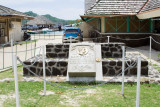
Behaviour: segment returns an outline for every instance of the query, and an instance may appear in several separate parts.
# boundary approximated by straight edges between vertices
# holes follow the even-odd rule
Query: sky
[[[67,20],[81,19],[79,15],[83,15],[84,13],[84,1],[86,0],[0,0],[0,5],[2,5],[19,11],[22,12],[32,11],[40,15],[49,14],[55,17]]]

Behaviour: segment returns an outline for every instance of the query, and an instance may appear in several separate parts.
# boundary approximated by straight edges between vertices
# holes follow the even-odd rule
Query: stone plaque
[[[69,57],[68,68],[68,72],[67,76],[69,81],[71,77],[72,78],[75,77],[75,78],[79,77],[83,77],[83,80],[85,76],[86,77],[88,81],[88,78],[93,78],[91,79],[96,80],[96,63],[100,63],[101,61],[101,57],[99,58],[96,57],[96,47],[94,43],[82,43],[80,44],[71,44],[70,46]]]

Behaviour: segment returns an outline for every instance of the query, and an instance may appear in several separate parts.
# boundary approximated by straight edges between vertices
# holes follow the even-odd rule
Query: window
[[[67,28],[66,33],[78,33],[78,30],[76,29],[68,29]]]
[[[0,23],[0,37],[6,36],[5,35],[5,23]]]

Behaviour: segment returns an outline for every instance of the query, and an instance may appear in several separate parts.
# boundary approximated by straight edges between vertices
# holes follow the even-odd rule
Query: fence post
[[[152,50],[152,37],[150,35],[150,53],[149,51],[150,55],[150,62],[151,64],[151,60]]]
[[[124,78],[125,66],[125,46],[122,46],[122,96],[124,96]]]
[[[11,35],[11,49],[12,61],[12,70],[14,70],[14,62],[13,49],[13,37]]]
[[[70,38],[70,43],[72,43],[71,39],[71,35]]]
[[[140,97],[140,83],[141,69],[141,57],[138,57],[137,66],[137,87],[136,100],[136,107],[139,107]]]
[[[14,66],[14,76],[15,82],[15,86],[16,100],[16,107],[19,107],[19,93],[18,86],[18,82],[17,69],[17,58],[16,54],[13,58],[14,62],[13,60],[14,64],[13,62]]]
[[[55,29],[54,31],[54,40],[55,38]]]
[[[36,50],[36,39],[35,41],[34,52],[34,56],[35,58]]]
[[[49,40],[50,38],[50,31],[48,32],[49,34]]]
[[[44,85],[44,95],[46,95],[46,76],[45,63],[45,46],[43,46],[43,73]]]
[[[108,40],[108,45],[110,42],[110,36],[107,36]]]
[[[26,49],[25,60],[27,59],[27,40],[26,43]]]
[[[16,45],[16,56],[17,54],[17,43]]]
[[[31,59],[33,55],[32,54],[32,39],[31,42]]]
[[[4,44],[3,46],[3,70],[4,68]]]

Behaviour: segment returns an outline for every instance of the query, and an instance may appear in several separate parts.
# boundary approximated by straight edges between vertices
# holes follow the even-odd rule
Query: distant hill
[[[39,15],[31,11],[27,11],[29,12],[25,12],[25,14],[35,17]]]
[[[66,25],[75,23],[76,20],[67,20],[61,19],[54,17],[49,14],[45,14],[47,15],[42,15],[49,19],[54,23],[58,25],[59,24]],[[35,17],[39,15],[38,14],[31,11],[27,11],[29,12],[25,12],[25,14]],[[25,19],[23,22],[23,24],[27,22]]]

